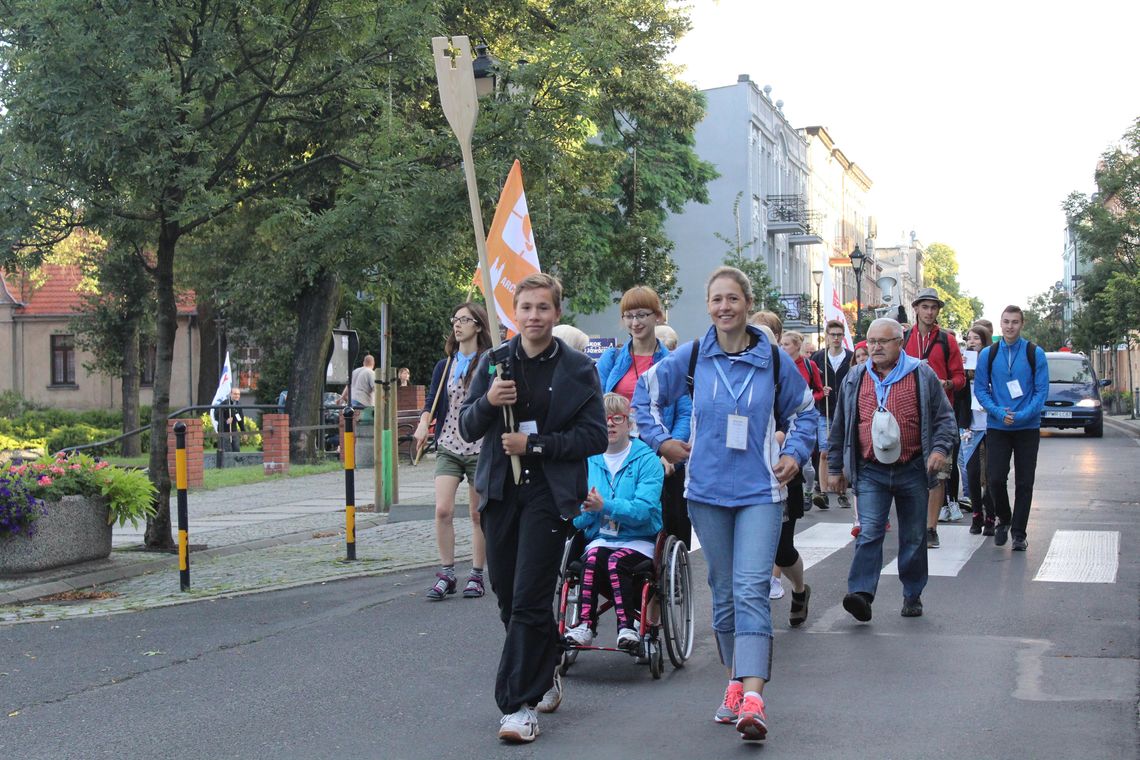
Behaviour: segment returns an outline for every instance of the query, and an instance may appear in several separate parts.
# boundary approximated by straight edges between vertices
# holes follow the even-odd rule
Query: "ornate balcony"
[[[767,197],[768,213],[768,223],[767,228],[770,235],[789,234],[788,244],[792,246],[818,244],[824,241],[819,234],[822,218],[821,213],[808,211],[805,197],[797,195],[772,195]]]

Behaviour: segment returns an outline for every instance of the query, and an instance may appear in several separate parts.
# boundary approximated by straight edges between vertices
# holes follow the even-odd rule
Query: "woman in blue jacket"
[[[580,646],[589,646],[596,635],[595,603],[601,591],[612,594],[617,620],[617,647],[631,651],[639,645],[639,635],[634,622],[640,600],[639,586],[632,574],[634,568],[645,559],[653,557],[656,536],[662,526],[661,497],[663,468],[654,452],[643,441],[629,437],[632,425],[629,401],[616,393],[607,393],[604,398],[608,437],[607,452],[588,458],[589,493],[574,523],[588,541],[584,562],[581,598],[580,624],[566,633],[567,639]]]
[[[762,692],[770,676],[772,630],[769,602],[770,579],[783,518],[787,486],[815,447],[818,418],[812,394],[793,361],[747,320],[753,303],[751,283],[743,271],[722,266],[711,274],[707,288],[707,308],[713,324],[698,344],[685,344],[641,377],[633,404],[642,439],[671,462],[688,458],[686,492],[690,517],[705,553],[713,602],[713,626],[722,663],[729,669],[729,684],[714,720],[733,723],[745,739],[763,739],[768,734]],[[691,392],[694,400],[691,443],[673,438],[663,423],[663,408]],[[691,387],[689,368],[693,351],[697,352]],[[776,432],[787,431],[783,443],[777,442]],[[779,356],[779,373],[776,377],[774,356]]]
[[[658,294],[651,288],[642,285],[631,288],[624,293],[620,302],[621,319],[631,339],[621,348],[609,348],[599,359],[597,365],[603,392],[614,392],[632,401],[637,382],[650,367],[662,361],[670,352],[656,337],[656,325],[665,317]],[[684,462],[673,463],[662,457],[660,461],[665,469],[666,480],[663,505],[665,526],[668,531],[687,543],[691,543],[691,528],[683,496]],[[689,441],[692,405],[689,396],[684,396],[661,409],[662,423],[673,438],[682,441]]]

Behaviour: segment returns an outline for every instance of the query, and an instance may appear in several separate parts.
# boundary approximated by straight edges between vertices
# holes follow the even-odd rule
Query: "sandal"
[[[790,609],[789,622],[792,627],[797,627],[804,623],[808,616],[808,605],[810,597],[811,589],[809,585],[805,584],[803,593],[792,592],[792,600]]]
[[[465,587],[462,593],[463,598],[479,598],[485,595],[484,583],[482,575],[477,576],[472,574],[468,576]]]
[[[455,576],[451,576],[439,571],[436,575],[438,579],[434,586],[426,593],[427,600],[436,601],[442,600],[447,595],[456,593],[457,582]]]

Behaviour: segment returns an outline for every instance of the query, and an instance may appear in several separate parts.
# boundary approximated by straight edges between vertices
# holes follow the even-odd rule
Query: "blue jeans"
[[[708,570],[708,581],[712,594],[712,625],[717,641],[721,662],[732,669],[734,678],[757,677],[770,680],[772,649],[772,630],[769,597],[770,582],[783,516],[783,503],[764,503],[743,507],[729,508],[689,500],[689,515],[704,552]]]
[[[885,465],[875,462],[860,463],[856,483],[857,505],[861,531],[856,540],[855,551],[848,578],[848,592],[865,592],[875,596],[882,566],[885,530],[892,499],[895,503],[898,520],[897,530],[899,543],[898,570],[905,597],[916,598],[920,596],[928,580],[926,533],[926,514],[929,489],[924,459],[920,454],[907,463],[899,465]]]

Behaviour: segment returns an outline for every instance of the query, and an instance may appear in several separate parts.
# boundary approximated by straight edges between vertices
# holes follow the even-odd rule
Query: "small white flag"
[[[229,397],[232,387],[232,376],[230,366],[230,356],[227,350],[225,357],[219,380],[218,386],[212,401],[212,406],[217,406]],[[213,422],[215,431],[218,431],[218,421],[216,410],[211,409],[211,418]]]

